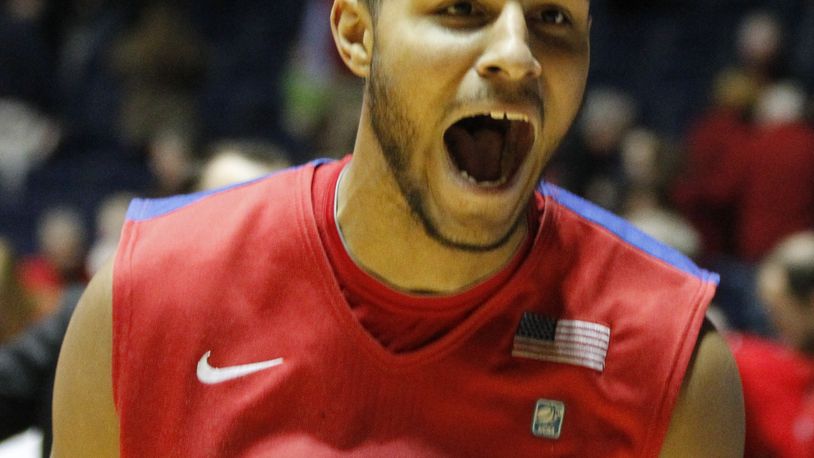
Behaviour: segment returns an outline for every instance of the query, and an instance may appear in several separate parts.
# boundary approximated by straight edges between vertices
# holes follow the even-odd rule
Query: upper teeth
[[[488,114],[492,119],[501,120],[519,121],[528,122],[528,118],[524,115],[519,113],[506,112],[500,111],[493,111]]]

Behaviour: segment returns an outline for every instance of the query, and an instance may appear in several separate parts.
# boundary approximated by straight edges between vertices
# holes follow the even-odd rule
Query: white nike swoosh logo
[[[239,378],[283,364],[284,358],[278,358],[271,360],[240,365],[217,368],[210,365],[208,361],[211,351],[207,351],[198,362],[196,374],[199,381],[205,384],[216,384]]]

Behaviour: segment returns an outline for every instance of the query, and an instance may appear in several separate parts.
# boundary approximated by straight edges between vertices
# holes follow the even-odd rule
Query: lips
[[[476,115],[461,119],[448,128],[444,135],[445,144],[452,163],[461,175],[472,184],[483,187],[499,187],[511,180],[530,151],[534,138],[532,125],[521,115],[502,112]]]

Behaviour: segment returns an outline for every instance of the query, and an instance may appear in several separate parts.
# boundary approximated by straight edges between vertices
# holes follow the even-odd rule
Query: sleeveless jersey
[[[642,235],[621,220],[552,185],[542,184],[535,197],[541,216],[529,253],[502,286],[454,327],[425,346],[406,353],[392,354],[371,337],[354,317],[337,282],[318,233],[311,190],[315,167],[341,167],[341,163],[308,165],[214,192],[156,200],[137,200],[131,205],[115,262],[113,298],[113,382],[115,403],[120,420],[120,449],[123,457],[306,456],[607,456],[658,456],[716,278],[680,255]]]

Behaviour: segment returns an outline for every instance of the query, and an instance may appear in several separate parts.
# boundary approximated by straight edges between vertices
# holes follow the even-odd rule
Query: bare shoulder
[[[54,438],[53,457],[95,456],[99,457],[118,456],[118,421],[115,410],[112,392],[111,362],[112,334],[112,262],[108,262],[91,281],[76,308],[66,333],[58,362],[53,405]]]
[[[724,339],[707,321],[700,333],[693,358],[688,368],[661,453],[661,457],[742,457],[744,444],[744,413],[742,392],[740,379],[735,361]]]

